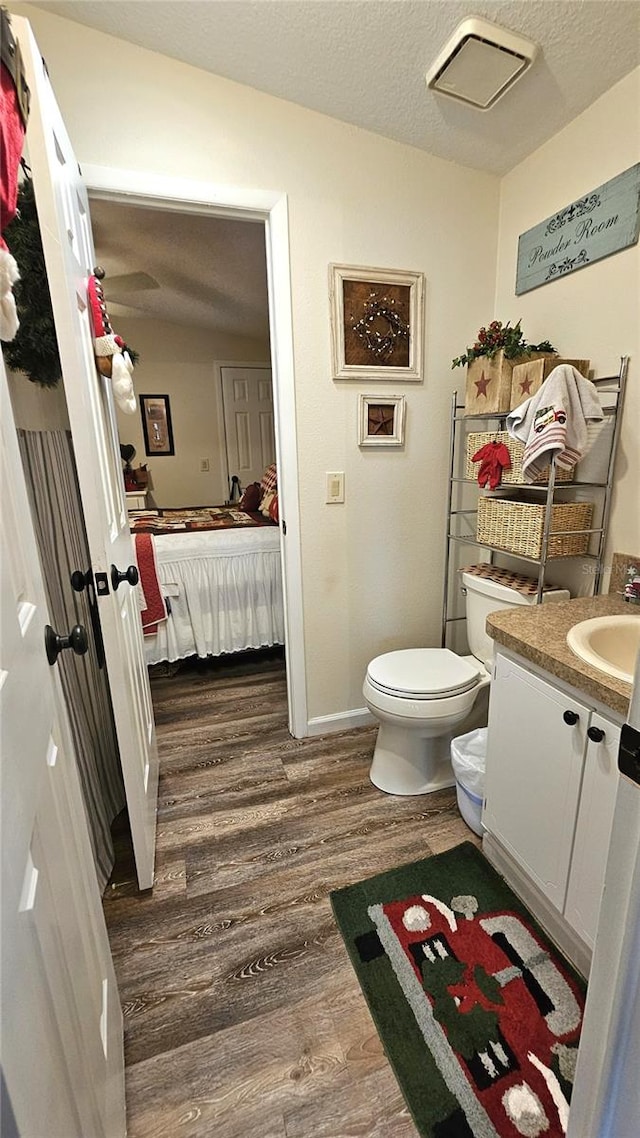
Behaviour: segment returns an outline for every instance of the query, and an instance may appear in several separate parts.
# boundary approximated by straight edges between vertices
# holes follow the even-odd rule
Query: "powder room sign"
[[[637,242],[640,228],[640,162],[521,235],[519,241],[515,293],[519,295],[595,262]]]

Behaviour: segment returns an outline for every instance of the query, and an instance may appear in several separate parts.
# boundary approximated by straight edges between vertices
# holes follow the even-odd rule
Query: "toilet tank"
[[[536,604],[536,596],[525,595],[517,590],[499,582],[467,572],[461,571],[462,588],[466,591],[466,605],[467,637],[470,653],[490,670],[493,659],[493,642],[486,632],[486,617],[496,610]],[[543,604],[571,599],[567,589],[547,589],[543,595]]]

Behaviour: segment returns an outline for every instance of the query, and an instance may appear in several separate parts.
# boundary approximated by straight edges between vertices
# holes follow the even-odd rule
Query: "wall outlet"
[[[210,467],[209,466],[209,458],[200,458],[200,472],[204,473],[209,472]]]
[[[344,472],[327,472],[326,477],[326,504],[340,503],[344,503],[345,499],[344,480]]]

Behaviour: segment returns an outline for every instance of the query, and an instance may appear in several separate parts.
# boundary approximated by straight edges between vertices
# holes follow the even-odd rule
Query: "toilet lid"
[[[426,698],[460,694],[474,687],[480,679],[480,668],[447,649],[409,649],[388,653],[375,658],[369,665],[367,674],[370,682],[379,690],[388,694],[408,698]]]

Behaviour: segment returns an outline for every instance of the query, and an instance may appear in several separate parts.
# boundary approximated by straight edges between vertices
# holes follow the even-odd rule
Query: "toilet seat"
[[[395,651],[376,657],[368,666],[367,679],[372,688],[386,696],[414,701],[446,699],[468,692],[477,686],[483,673],[481,665],[473,659],[459,657],[448,649],[429,649],[422,648]]]

